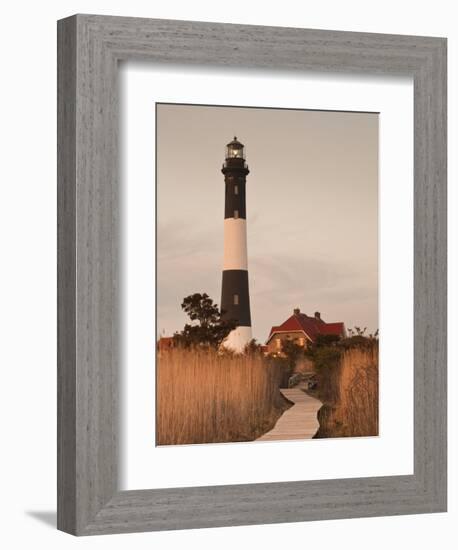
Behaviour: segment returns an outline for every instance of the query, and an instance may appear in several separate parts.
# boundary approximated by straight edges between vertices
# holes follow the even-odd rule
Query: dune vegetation
[[[189,444],[246,441],[253,440],[272,428],[279,417],[291,404],[280,394],[281,367],[269,361],[259,353],[251,353],[240,355],[226,353],[222,354],[213,349],[183,348],[173,348],[158,355],[157,368],[156,445]]]
[[[379,432],[379,393],[378,374],[379,352],[378,339],[358,337],[351,339],[344,340],[340,345],[324,347],[315,354],[317,359],[316,367],[318,380],[317,389],[314,395],[324,403],[318,413],[318,418],[320,426],[315,438],[332,437],[343,437],[376,436]]]

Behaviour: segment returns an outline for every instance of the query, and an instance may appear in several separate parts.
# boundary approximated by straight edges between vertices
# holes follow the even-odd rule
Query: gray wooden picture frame
[[[84,535],[359,517],[439,512],[446,511],[446,118],[446,38],[310,30],[306,29],[84,15],[77,15],[58,21],[58,529],[77,535]],[[413,76],[414,84],[414,475],[219,486],[125,491],[118,490],[118,312],[119,275],[118,66],[119,60],[142,60],[169,63],[308,71],[357,72]]]

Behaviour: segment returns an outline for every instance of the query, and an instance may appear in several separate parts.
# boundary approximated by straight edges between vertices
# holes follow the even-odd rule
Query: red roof
[[[168,337],[162,336],[158,341],[158,349],[161,351],[167,350],[173,347],[173,337]]]
[[[332,334],[342,336],[345,334],[344,322],[327,323],[322,320],[319,313],[315,314],[315,316],[311,317],[297,311],[295,313],[279,326],[273,326],[270,332],[267,342],[269,342],[271,338],[275,333],[284,332],[303,332],[312,342],[316,341],[317,335],[328,335]]]
[[[342,322],[336,322],[334,323],[323,323],[320,327],[320,334],[325,334],[325,335],[329,334],[342,335],[344,332],[344,323]]]

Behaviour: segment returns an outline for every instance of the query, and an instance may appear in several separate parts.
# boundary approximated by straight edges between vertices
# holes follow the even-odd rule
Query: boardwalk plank
[[[322,405],[320,401],[308,395],[298,388],[280,390],[285,397],[295,404],[286,411],[283,414],[278,420],[273,429],[257,439],[260,441],[288,440],[297,439],[311,439],[318,429],[319,425],[317,418],[317,413]]]

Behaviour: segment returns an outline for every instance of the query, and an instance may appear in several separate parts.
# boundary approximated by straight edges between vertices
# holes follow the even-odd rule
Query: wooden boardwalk
[[[281,390],[282,394],[290,401],[294,403],[278,420],[273,429],[257,439],[260,441],[265,441],[303,439],[311,439],[318,429],[319,425],[317,418],[317,413],[322,405],[320,401],[308,395],[300,389],[295,388]]]

